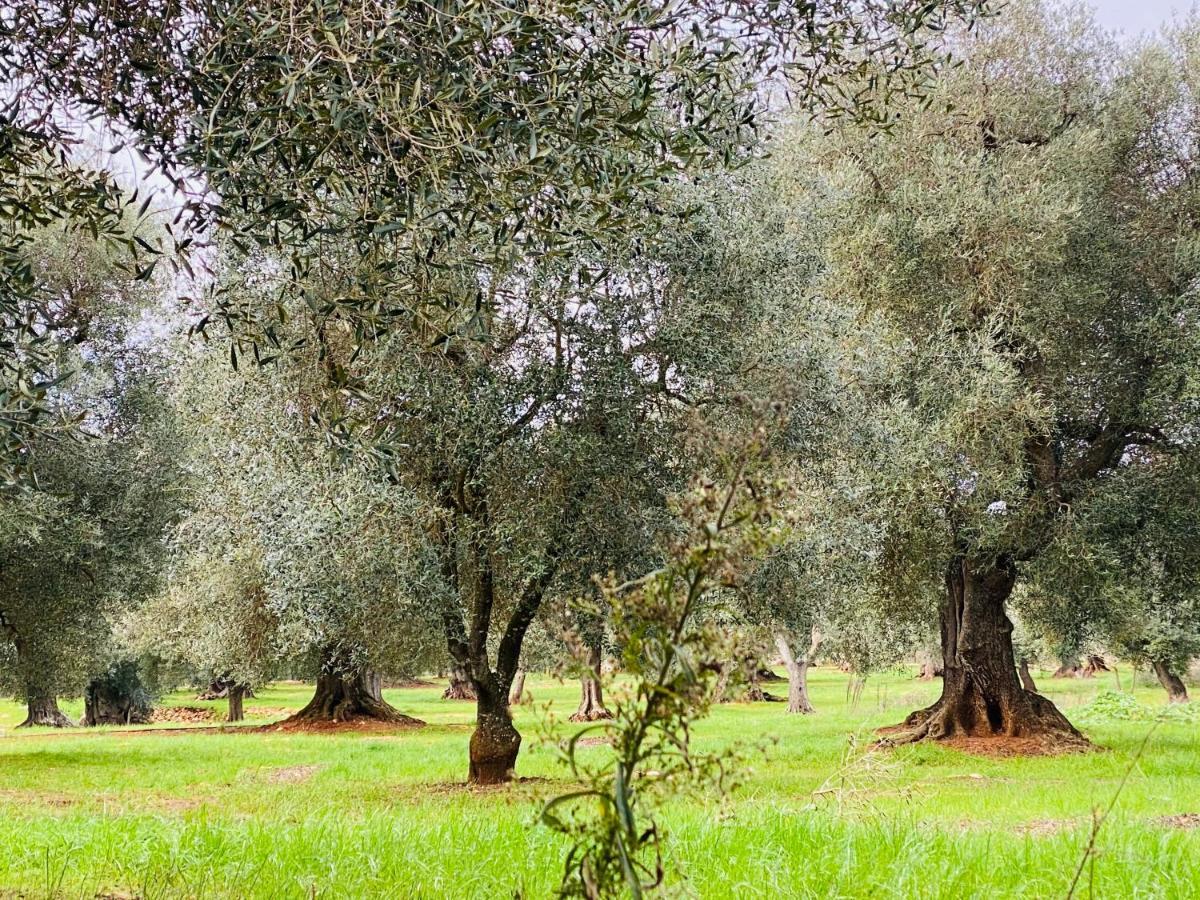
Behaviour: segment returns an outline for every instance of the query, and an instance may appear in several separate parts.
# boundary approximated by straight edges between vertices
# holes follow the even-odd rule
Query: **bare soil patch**
[[[390,734],[424,727],[425,723],[415,719],[410,722],[391,722],[365,717],[357,717],[339,721],[319,720],[300,720],[290,719],[258,727],[250,730],[262,733],[270,732],[287,733],[343,733],[348,732],[359,733]]]
[[[1074,820],[1066,819],[1046,819],[1044,820],[1036,820],[1019,825],[1014,829],[1018,834],[1039,837],[1047,836],[1071,829],[1078,823]]]
[[[170,707],[160,707],[153,710],[150,717],[151,723],[195,723],[212,722],[217,720],[217,711],[210,707],[184,706],[172,706]]]
[[[1169,816],[1161,817],[1155,820],[1156,823],[1168,827],[1187,830],[1200,828],[1200,813],[1182,813]]]
[[[1084,744],[1074,741],[1059,740],[1053,735],[1046,735],[1027,737],[1017,737],[1001,735],[977,736],[957,735],[952,737],[933,740],[934,744],[976,756],[995,758],[1006,758],[1028,756],[1045,756],[1087,752],[1101,749],[1089,743]],[[901,746],[907,743],[902,738],[913,730],[901,724],[877,729],[876,734],[880,737],[879,744],[883,746]],[[896,743],[889,739],[893,736],[901,737]]]
[[[534,787],[539,785],[552,783],[553,779],[542,777],[520,777],[504,783],[484,785],[467,782],[442,782],[429,784],[426,788],[427,792],[435,795],[467,793],[472,794],[489,794],[514,788]]]
[[[284,717],[290,715],[296,712],[295,708],[281,707],[265,707],[256,706],[245,708],[245,716],[250,717],[267,718]]]
[[[272,783],[300,783],[306,781],[323,767],[319,765],[299,765],[295,766],[283,767],[271,770],[266,779]]]

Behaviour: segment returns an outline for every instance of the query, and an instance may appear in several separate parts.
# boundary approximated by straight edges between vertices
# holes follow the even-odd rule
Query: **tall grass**
[[[248,897],[545,897],[558,882],[563,844],[535,822],[541,800],[558,790],[563,776],[548,749],[536,747],[531,708],[519,711],[527,742],[518,766],[520,774],[538,779],[494,791],[464,788],[471,704],[439,700],[440,686],[389,692],[391,702],[431,723],[426,729],[392,735],[288,735],[242,731],[136,735],[124,733],[19,733],[0,740],[0,886],[29,896]],[[779,739],[728,804],[713,798],[681,798],[663,818],[675,885],[702,897],[1062,897],[1087,844],[1093,808],[1106,806],[1134,756],[1148,726],[1122,720],[1086,726],[1103,752],[1054,758],[981,759],[927,744],[863,756],[872,729],[931,699],[937,687],[897,675],[871,681],[854,710],[847,706],[844,675],[821,669],[812,674],[816,717],[786,716],[780,704],[726,704],[702,725],[699,740],[713,744],[774,735]],[[1200,811],[1200,728],[1179,722],[1159,725],[1098,839],[1092,894],[1098,897],[1191,897],[1200,892],[1200,832],[1160,822],[1164,816]],[[1038,681],[1070,715],[1113,680],[1057,682]],[[248,711],[297,707],[308,697],[304,685],[276,685],[248,702]],[[530,679],[534,696],[568,713],[576,701],[574,686]],[[0,726],[20,719],[16,704],[2,704]],[[1140,701],[1162,703],[1155,689],[1138,687]],[[169,701],[194,704],[182,693]]]

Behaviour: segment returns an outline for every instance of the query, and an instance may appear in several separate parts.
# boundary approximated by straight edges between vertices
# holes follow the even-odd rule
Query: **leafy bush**
[[[1200,722],[1200,707],[1188,704],[1161,706],[1152,706],[1140,703],[1132,695],[1109,690],[1101,693],[1089,704],[1079,711],[1078,720],[1084,723],[1099,724],[1118,721],[1139,721]]]

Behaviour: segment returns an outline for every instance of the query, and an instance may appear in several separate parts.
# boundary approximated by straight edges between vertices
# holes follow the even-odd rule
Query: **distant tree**
[[[311,414],[327,384],[317,358],[290,357],[277,368],[247,375],[231,370],[220,351],[195,351],[180,377],[177,401],[190,438],[185,454],[189,511],[175,535],[176,559],[165,591],[143,611],[136,625],[140,647],[215,674],[232,685],[231,719],[247,686],[260,685],[282,660],[312,653],[318,658],[317,688],[312,701],[295,717],[299,720],[334,721],[364,718],[412,722],[381,699],[379,673],[416,674],[431,657],[440,629],[421,594],[441,587],[421,579],[435,570],[404,494],[355,463],[329,456]]]
[[[0,502],[17,526],[7,532],[0,573],[0,629],[15,651],[15,669],[7,674],[30,711],[25,724],[67,725],[55,702],[58,695],[77,695],[95,669],[106,667],[112,619],[154,590],[165,561],[164,534],[179,510],[174,494],[176,443],[173,415],[164,402],[165,361],[139,338],[142,317],[157,297],[154,285],[133,279],[113,265],[111,248],[85,234],[47,230],[29,248],[40,284],[55,294],[54,306],[66,324],[50,332],[40,353],[47,372],[62,376],[40,396],[49,415],[72,424],[65,432],[31,432],[24,436],[30,453],[37,457],[36,477],[0,490]]]
[[[1123,658],[1153,670],[1172,702],[1186,702],[1189,694],[1179,674],[1186,672],[1190,659],[1200,655],[1200,481],[1200,459],[1195,452],[1167,454],[1148,449],[1126,455],[1120,477],[1108,480],[1073,510],[1074,524],[1034,570],[1039,584],[1049,597],[1060,597],[1067,602],[1039,604],[1038,611],[1049,629],[1070,630],[1079,616],[1085,617],[1089,632]]]

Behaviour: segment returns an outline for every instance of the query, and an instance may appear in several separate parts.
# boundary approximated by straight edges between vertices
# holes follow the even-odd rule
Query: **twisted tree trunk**
[[[1019,675],[1022,686],[1026,691],[1037,693],[1038,689],[1030,671],[1027,658],[1021,657],[1019,665]]]
[[[461,700],[477,700],[476,693],[464,668],[457,664],[451,667],[449,686],[443,691],[442,699]]]
[[[581,679],[581,700],[576,712],[569,717],[570,722],[587,722],[613,718],[612,714],[604,705],[601,679],[602,647],[597,643],[589,647],[588,672]]]
[[[1023,688],[1018,678],[1011,637],[1013,627],[1004,609],[1016,581],[1016,567],[1009,559],[981,560],[958,557],[948,567],[941,616],[941,632],[944,662],[943,692],[936,704],[911,714],[892,739],[900,742],[963,736],[986,738],[1035,738],[1047,745],[1084,748],[1089,743],[1048,699]]]
[[[74,723],[60,710],[55,697],[51,696],[36,696],[27,698],[27,718],[15,727],[22,728],[36,726],[59,727],[74,727]]]
[[[287,724],[310,722],[344,722],[363,719],[406,725],[423,725],[421,721],[401,713],[382,698],[379,676],[367,669],[351,667],[344,655],[335,650],[323,652],[321,672],[318,676],[314,695],[307,705],[282,723]]]
[[[1169,703],[1186,703],[1190,701],[1186,686],[1180,677],[1173,672],[1166,661],[1155,661],[1151,664],[1160,683],[1167,692]]]
[[[821,638],[819,630],[814,625],[811,632],[810,648],[807,654],[798,659],[793,653],[787,635],[782,632],[776,634],[775,641],[788,673],[788,713],[809,714],[816,712],[809,698],[807,682],[807,671],[814,662]]]
[[[1081,677],[1081,667],[1078,657],[1064,657],[1060,659],[1060,665],[1051,676],[1053,678],[1074,678]]]

